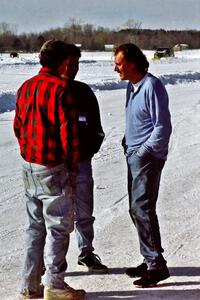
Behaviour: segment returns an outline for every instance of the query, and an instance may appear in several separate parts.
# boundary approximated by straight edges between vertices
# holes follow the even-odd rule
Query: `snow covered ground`
[[[118,75],[113,71],[114,63],[110,52],[84,52],[81,59],[80,70],[77,79],[85,81],[92,87],[98,97],[103,125],[106,135],[105,140],[100,151],[93,160],[95,184],[95,250],[110,269],[109,273],[105,275],[94,275],[81,272],[77,265],[78,250],[73,232],[68,256],[68,269],[66,275],[66,282],[77,288],[84,288],[88,293],[87,299],[91,300],[95,299],[108,300],[113,299],[155,300],[159,299],[172,300],[200,300],[200,170],[200,50],[188,50],[175,53],[175,58],[152,61],[153,51],[144,51],[150,62],[150,72],[158,76],[165,84],[169,94],[173,128],[168,159],[163,171],[158,204],[158,212],[161,230],[162,241],[171,275],[169,279],[164,281],[155,288],[147,289],[138,289],[133,286],[132,280],[124,274],[126,267],[134,266],[141,262],[136,231],[131,222],[128,212],[128,203],[126,185],[126,167],[123,152],[120,146],[124,128],[124,120],[125,82],[120,82]],[[23,195],[23,185],[21,175],[19,150],[12,128],[16,90],[23,81],[38,72],[39,67],[37,54],[20,54],[19,58],[12,59],[7,55],[0,55],[0,300],[11,300],[18,299],[21,269],[23,260],[24,232],[26,227],[26,219]]]

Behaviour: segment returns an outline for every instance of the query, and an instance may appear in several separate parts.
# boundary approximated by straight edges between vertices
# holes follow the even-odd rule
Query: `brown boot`
[[[76,290],[69,286],[70,285],[65,284],[65,288],[63,289],[58,289],[45,286],[44,291],[44,300],[77,300],[84,299],[86,293],[83,289],[77,290]]]

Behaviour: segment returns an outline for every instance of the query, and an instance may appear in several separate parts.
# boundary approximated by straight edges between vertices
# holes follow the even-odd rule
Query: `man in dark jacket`
[[[105,136],[101,124],[99,108],[96,97],[90,87],[86,84],[82,82],[74,80],[75,77],[79,69],[79,59],[81,55],[80,49],[76,46],[72,44],[68,44],[68,54],[66,70],[64,76],[67,80],[71,92],[75,101],[75,107],[77,115],[79,146],[79,151],[80,161],[78,167],[78,171],[76,183],[76,233],[80,254],[78,258],[78,265],[86,267],[89,271],[96,272],[107,272],[107,267],[101,263],[99,256],[93,253],[94,249],[92,244],[94,237],[94,231],[93,224],[95,219],[93,216],[93,204],[94,200],[93,193],[93,187],[94,183],[92,173],[92,166],[91,161],[94,154],[98,152]]]

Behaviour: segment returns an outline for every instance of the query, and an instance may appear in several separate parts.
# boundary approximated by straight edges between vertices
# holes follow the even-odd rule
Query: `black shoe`
[[[143,263],[141,264],[136,267],[127,268],[126,272],[126,276],[127,275],[132,278],[137,277],[141,277],[145,274],[147,270],[147,266],[146,263]]]
[[[92,272],[107,273],[108,271],[108,270],[107,266],[103,265],[99,256],[93,253],[91,253],[85,256],[79,256],[78,261],[78,265],[80,265],[86,267],[88,271]]]
[[[145,288],[152,287],[157,285],[157,283],[170,277],[170,275],[168,269],[169,268],[164,268],[166,269],[154,270],[147,270],[145,275],[144,275],[139,279],[134,281],[133,284],[137,287]]]

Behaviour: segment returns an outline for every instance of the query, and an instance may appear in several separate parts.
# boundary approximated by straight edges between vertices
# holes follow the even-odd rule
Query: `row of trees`
[[[97,27],[91,24],[81,24],[81,22],[74,19],[72,19],[62,27],[47,30],[41,33],[16,34],[15,28],[6,23],[0,23],[0,52],[10,51],[14,51],[37,52],[45,41],[53,38],[62,40],[68,43],[80,44],[83,50],[105,50],[105,44],[109,44],[118,45],[124,43],[131,42],[136,44],[143,49],[152,50],[161,47],[172,47],[176,44],[183,43],[188,44],[191,49],[196,49],[200,48],[200,31],[192,30],[185,30],[183,31],[158,29],[160,30],[141,29],[141,23],[130,20],[126,22],[124,28],[116,30],[110,30],[109,28]]]

